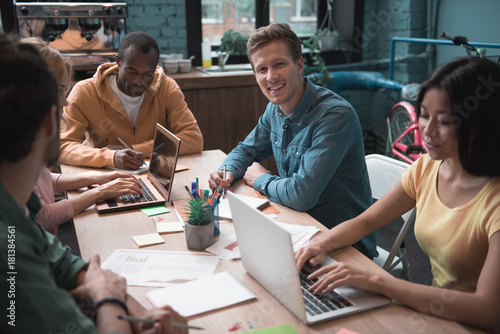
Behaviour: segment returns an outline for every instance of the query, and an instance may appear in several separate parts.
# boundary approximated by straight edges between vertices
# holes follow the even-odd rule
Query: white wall
[[[500,0],[441,0],[437,25],[437,31],[438,35],[443,31],[447,32],[453,35],[462,35],[468,37],[469,41],[480,42],[500,43]],[[467,55],[465,49],[454,46],[437,46],[437,66],[455,57]],[[500,55],[500,49],[489,48],[486,55]]]

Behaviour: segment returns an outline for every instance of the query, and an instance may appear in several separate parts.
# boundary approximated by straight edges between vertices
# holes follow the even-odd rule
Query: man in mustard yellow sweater
[[[78,82],[73,89],[68,98],[69,105],[64,109],[64,116],[67,124],[62,123],[60,163],[80,166],[103,167],[109,166],[124,169],[138,169],[151,154],[156,123],[160,123],[181,139],[180,155],[200,152],[203,148],[203,138],[196,120],[184,100],[184,96],[176,82],[165,74],[162,68],[158,66],[159,50],[157,43],[150,35],[140,32],[126,34],[121,43],[114,63],[102,64],[92,78]],[[129,147],[125,146],[118,138],[122,139]]]

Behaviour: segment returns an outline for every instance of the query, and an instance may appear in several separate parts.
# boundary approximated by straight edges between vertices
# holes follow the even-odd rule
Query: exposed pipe
[[[342,64],[332,65],[327,65],[326,68],[330,71],[346,70],[356,68],[390,64],[392,58],[384,58],[386,59],[370,60],[362,61],[362,62]],[[431,54],[427,52],[423,52],[419,54],[413,54],[398,56],[394,58],[394,62],[401,62],[409,60],[420,60],[430,58]]]
[[[425,44],[432,44],[449,45],[453,46],[454,44],[451,40],[430,39],[422,38],[400,37],[393,37],[391,41],[390,53],[390,57],[389,78],[391,80],[393,79],[395,46],[397,42],[403,42]],[[472,46],[482,48],[500,48],[500,43],[480,42],[467,42]]]

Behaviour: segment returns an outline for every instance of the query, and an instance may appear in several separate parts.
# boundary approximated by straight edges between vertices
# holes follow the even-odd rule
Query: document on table
[[[282,223],[276,222],[277,224],[290,233],[293,247],[293,251],[295,252],[299,249],[304,246],[309,242],[313,235],[319,232],[319,228],[314,226],[308,226],[289,224]]]
[[[201,253],[185,252],[123,249],[116,249],[102,265],[103,268],[111,270],[127,279],[127,285],[132,286],[166,287],[195,280],[213,274],[219,261],[218,257],[208,253]]]
[[[184,317],[191,317],[200,314],[232,305],[256,298],[255,294],[229,272],[225,271],[201,278],[197,280],[171,287],[149,291],[146,295],[148,299],[154,307],[161,307],[165,305],[169,305]]]
[[[223,259],[228,260],[236,260],[242,258],[240,253],[239,248],[237,241],[236,235],[234,232],[228,235],[221,235],[218,241],[214,244],[207,248],[205,250],[216,255]]]
[[[269,199],[236,194],[249,205],[260,210],[269,205],[270,203]],[[229,204],[227,198],[221,198],[219,206],[219,218],[232,219],[232,215]]]
[[[221,235],[220,240],[205,250],[216,255],[225,260],[233,260],[240,259],[241,257],[235,233],[230,233],[227,235]],[[312,226],[307,226],[287,224],[275,222],[281,227],[290,233],[294,252],[296,251],[308,243],[312,236],[318,232],[319,228]]]

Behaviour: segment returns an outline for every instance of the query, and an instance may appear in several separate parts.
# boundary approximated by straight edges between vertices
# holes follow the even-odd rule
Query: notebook
[[[338,287],[333,294],[324,295],[323,299],[337,307],[333,310],[322,311],[323,306],[316,306],[315,302],[306,302],[303,295],[303,291],[308,289],[302,289],[295,258],[289,233],[260,211],[248,205],[233,193],[227,192],[233,218],[233,222],[240,250],[243,266],[248,273],[303,323],[310,325],[334,319],[389,304],[391,302],[390,298],[374,293],[347,286]],[[327,256],[329,262],[324,264],[325,266],[336,262]]]
[[[161,125],[157,123],[154,139],[153,148],[147,174],[136,176],[143,187],[143,196],[123,195],[114,199],[103,201],[96,203],[96,209],[98,213],[108,213],[142,208],[161,205],[165,204],[169,200],[181,144],[181,140]]]

